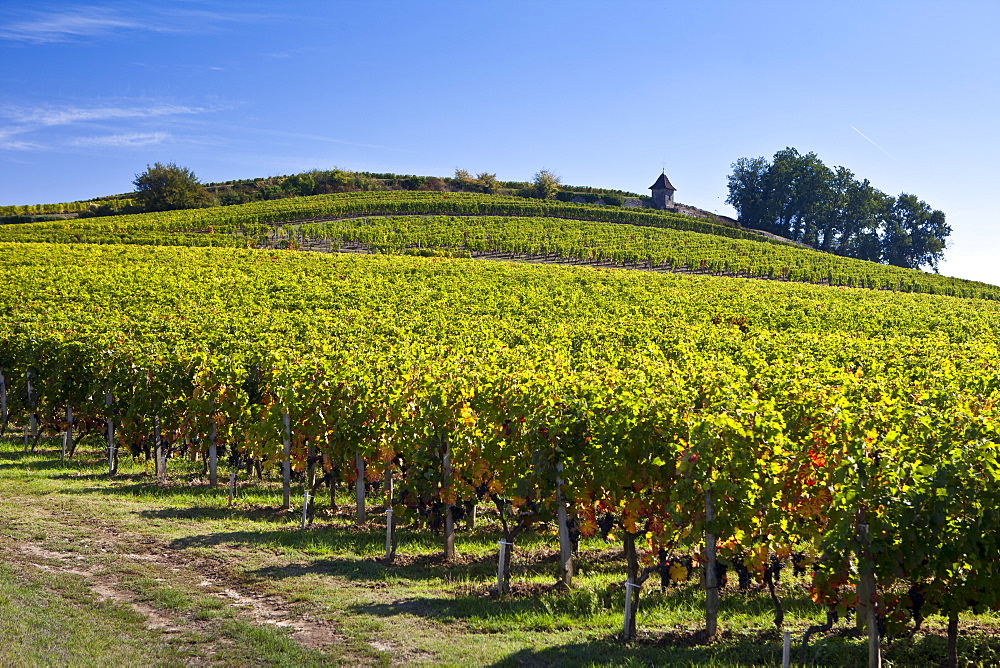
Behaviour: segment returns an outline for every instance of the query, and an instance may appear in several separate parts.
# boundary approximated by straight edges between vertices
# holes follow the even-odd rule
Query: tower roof
[[[676,188],[671,184],[669,180],[663,172],[653,185],[648,188],[652,190],[661,189],[666,189],[676,191]]]

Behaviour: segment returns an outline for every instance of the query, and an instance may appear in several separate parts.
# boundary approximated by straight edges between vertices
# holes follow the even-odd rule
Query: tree
[[[858,181],[851,171],[841,167],[831,170],[813,153],[801,154],[793,147],[776,152],[771,163],[764,158],[741,158],[732,165],[733,171],[728,178],[729,195],[727,202],[735,207],[743,224],[809,244],[821,250],[851,257],[911,268],[929,266],[935,270],[942,257],[951,228],[946,224],[943,212],[934,210],[914,196],[904,194],[897,198],[888,197],[865,180]]]
[[[428,177],[424,185],[424,189],[431,191],[443,191],[447,190],[447,185],[440,177]]]
[[[144,173],[138,174],[133,182],[136,188],[136,196],[145,211],[162,211],[206,206],[209,202],[208,193],[191,170],[172,163],[162,164],[158,162],[151,167],[147,165],[147,169]]]
[[[299,196],[305,196],[312,195],[316,189],[316,178],[315,173],[308,172],[290,176],[283,182],[281,186],[284,191],[292,195]]]
[[[561,184],[561,178],[555,173],[547,169],[543,169],[535,174],[533,182],[533,187],[536,197],[543,199],[552,199],[558,191]]]
[[[904,267],[913,268],[928,265],[936,271],[946,245],[945,238],[951,233],[951,228],[945,221],[945,214],[939,210],[932,210],[929,205],[910,194],[902,193],[894,200],[890,209],[883,237],[883,260],[889,264]]]
[[[769,173],[766,192],[771,202],[778,208],[778,234],[815,246],[818,242],[820,229],[825,226],[827,210],[824,204],[830,200],[829,188],[833,174],[818,158],[815,153],[800,154],[794,147],[775,153]]]
[[[758,228],[771,222],[767,219],[764,183],[770,169],[770,165],[764,157],[756,158],[741,158],[732,164],[733,172],[728,178],[729,195],[725,203],[732,205],[737,210],[740,222],[754,228]]]
[[[478,189],[476,181],[468,170],[455,168],[453,179],[455,184],[460,190],[469,191],[474,191]]]
[[[882,261],[882,245],[878,234],[895,200],[871,186],[869,180],[857,181],[849,171],[843,168],[838,168],[838,178],[841,182],[836,187],[838,200],[836,207],[835,218],[829,238],[824,237],[824,245],[820,248],[841,255],[877,262]]]
[[[498,194],[500,186],[495,173],[482,172],[477,175],[476,179],[486,193],[493,194]]]

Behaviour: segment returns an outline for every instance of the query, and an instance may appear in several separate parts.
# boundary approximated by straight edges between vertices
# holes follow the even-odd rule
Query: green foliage
[[[272,465],[278,460],[284,414],[292,425],[292,461],[300,472],[314,446],[329,470],[349,471],[359,450],[373,481],[401,457],[407,470],[398,472],[398,514],[416,513],[418,502],[452,504],[495,499],[514,516],[552,517],[558,464],[583,536],[593,535],[608,516],[616,529],[645,536],[643,559],[655,566],[660,552],[697,551],[706,529],[719,536],[719,552],[760,575],[771,561],[801,550],[817,567],[809,586],[817,603],[846,609],[857,578],[846,566],[856,544],[859,512],[871,528],[882,616],[902,623],[916,615],[915,605],[895,593],[917,584],[928,604],[942,611],[999,607],[997,596],[1000,478],[997,447],[1000,383],[988,370],[1000,366],[1000,305],[980,301],[693,276],[526,266],[453,259],[219,249],[1,244],[0,318],[0,366],[8,383],[11,413],[20,423],[31,412],[59,430],[67,402],[81,421],[95,423],[109,415],[98,390],[111,389],[121,442],[149,431],[151,415],[159,418],[165,438],[202,450],[213,425],[219,442]],[[703,496],[711,487],[718,502],[715,522],[706,527]],[[443,478],[442,443],[449,443],[452,477]],[[26,375],[31,370],[35,398],[27,401]]]
[[[218,197],[218,201],[221,206],[228,206],[246,203],[249,199],[248,194],[232,190],[221,193]]]
[[[898,291],[914,291],[966,297],[1000,298],[998,287],[851,259],[770,240],[757,234],[674,213],[471,194],[391,191],[374,193],[352,193],[244,204],[240,206],[115,217],[87,222],[61,221],[0,227],[0,240],[241,247],[276,243],[276,223],[291,222],[281,234],[291,231],[303,242],[325,245],[356,241],[381,252],[398,253],[409,247],[432,247],[476,252],[502,252],[556,259],[751,276]],[[298,225],[293,222],[308,218],[344,219]]]
[[[353,173],[348,180],[348,184],[349,189],[361,191],[379,191],[387,189],[384,183],[380,180],[370,175],[362,173]]]
[[[268,184],[269,185],[263,185],[258,191],[258,198],[262,200],[275,200],[280,199],[284,196],[284,192],[280,186]]]
[[[466,191],[474,189],[478,185],[468,170],[456,168],[453,177],[453,183],[461,189]]]
[[[164,211],[202,207],[208,204],[207,192],[195,175],[190,169],[178,166],[174,163],[162,164],[158,162],[137,176],[133,182],[136,188],[135,197],[145,211]]]
[[[41,215],[37,216],[29,215],[12,215],[10,216],[0,216],[0,225],[21,224],[36,222],[43,222],[61,220],[61,218],[56,216],[47,216]]]
[[[481,172],[474,176],[467,170],[457,169],[455,177],[445,178],[387,173],[354,172],[334,168],[329,170],[314,170],[297,174],[253,179],[234,180],[206,185],[207,197],[206,202],[229,206],[257,201],[347,192],[394,190],[419,191],[444,191],[451,190],[498,195],[516,192],[523,197],[538,197],[534,184],[498,181],[495,173]],[[148,210],[141,206],[133,206],[129,200],[118,197],[101,202],[93,201],[56,204],[11,206],[0,207],[0,215],[26,215],[46,213],[76,213],[83,217],[131,213]],[[579,193],[592,193],[602,198],[606,195],[623,196],[633,194],[581,186],[567,189]]]
[[[933,210],[925,202],[918,200],[916,196],[904,193],[893,201],[885,226],[883,255],[886,262],[893,265],[905,267],[929,266],[936,270],[946,245],[946,239],[950,234],[951,228],[945,221],[945,214],[938,210]]]
[[[495,173],[480,172],[475,179],[482,189],[483,192],[490,194],[499,194],[500,188],[500,184]]]
[[[282,184],[282,189],[287,193],[293,196],[306,196],[314,194],[317,185],[316,180],[314,175],[310,173],[304,173],[302,174],[294,175],[287,178]]]
[[[542,199],[550,199],[554,197],[559,190],[561,179],[557,174],[550,170],[543,169],[535,173],[533,180],[533,188],[535,197]]]
[[[445,182],[441,179],[437,177],[427,177],[425,184],[425,189],[429,191],[438,191],[438,192],[446,190],[446,186]]]
[[[894,199],[873,188],[867,180],[857,181],[849,170],[842,167],[832,170],[825,166],[814,153],[801,154],[792,147],[777,152],[770,163],[764,158],[741,158],[732,165],[727,202],[737,208],[741,223],[799,241],[828,252],[910,268],[928,266],[936,270],[951,232],[943,212],[933,209],[912,195],[903,194]]]
[[[0,217],[25,216],[35,216],[49,214],[68,214],[75,213],[81,216],[92,213],[95,209],[103,208],[118,211],[126,209],[135,204],[132,200],[120,198],[104,198],[93,200],[72,202],[68,203],[25,205],[10,205],[0,207]]]
[[[426,189],[427,177],[408,176],[410,177],[403,177],[395,180],[396,185],[405,190],[421,190]]]
[[[473,177],[468,170],[460,169],[456,169],[453,177],[450,181],[452,187],[457,190],[465,192],[469,192],[493,194],[498,194],[502,187],[495,174],[482,172]]]

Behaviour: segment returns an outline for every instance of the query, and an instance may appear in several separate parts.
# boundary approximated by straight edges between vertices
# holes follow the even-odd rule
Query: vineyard
[[[285,226],[270,238],[261,238],[258,243],[319,250],[335,249],[354,243],[381,253],[425,254],[438,249],[452,256],[507,256],[519,259],[557,263],[573,263],[802,282],[906,292],[923,292],[975,298],[998,299],[1000,292],[993,286],[847,258],[784,244],[767,243],[754,239],[728,239],[700,232],[630,226],[625,228],[620,224],[550,218],[481,216],[477,217],[432,216],[412,217],[399,216],[352,219]]]
[[[133,199],[103,199],[105,200],[81,201],[51,204],[21,205],[14,205],[0,206],[0,217],[28,216],[33,215],[78,213],[89,211],[103,204],[117,209],[135,204]]]
[[[947,641],[936,661],[992,661],[996,644],[958,642],[961,623],[994,623],[1000,602],[998,418],[1000,414],[1000,306],[990,301],[914,293],[951,290],[994,299],[999,289],[838,258],[807,260],[807,252],[724,227],[708,236],[705,222],[660,214],[479,196],[372,196],[368,193],[58,224],[38,223],[5,230],[0,250],[0,402],[2,429],[30,451],[60,436],[56,458],[72,458],[78,445],[104,458],[94,464],[113,478],[136,457],[150,460],[157,485],[166,488],[192,457],[204,460],[206,484],[235,502],[238,488],[278,475],[274,499],[307,534],[324,512],[340,512],[350,487],[356,524],[385,532],[378,564],[389,573],[415,556],[405,551],[417,532],[450,563],[461,564],[465,532],[495,570],[475,581],[500,603],[537,595],[518,578],[523,549],[552,550],[550,600],[592,587],[574,570],[614,545],[611,583],[589,608],[557,613],[618,625],[613,635],[649,642],[644,601],[660,601],[653,583],[691,595],[688,643],[719,638],[719,597],[754,596],[769,603],[772,628],[796,632],[796,659],[822,663],[812,647],[825,632],[866,625],[868,636],[843,663],[944,619]],[[785,281],[736,281],[721,277],[367,254],[318,254],[244,248],[250,242],[276,238],[278,223],[311,220],[279,231],[286,241],[358,242],[386,253],[421,247],[657,265],[749,274],[769,266],[773,278],[848,281],[902,292],[836,288]],[[812,599],[811,626],[785,621],[794,597]],[[157,245],[121,245],[130,238]]]
[[[395,191],[340,194],[270,201],[224,207],[66,221],[41,222],[0,227],[0,241],[148,245],[300,248],[316,250],[340,250],[348,246],[381,253],[432,254],[473,257],[503,255],[516,259],[561,263],[568,262],[745,277],[990,299],[1000,299],[1000,290],[995,286],[838,256],[768,239],[752,232],[666,212],[473,194]]]

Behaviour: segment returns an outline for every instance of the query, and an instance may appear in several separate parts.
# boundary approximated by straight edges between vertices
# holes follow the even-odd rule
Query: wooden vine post
[[[315,490],[316,480],[316,449],[314,441],[310,439],[307,445],[307,458],[306,479],[305,483],[311,494]]]
[[[283,432],[283,461],[282,465],[283,475],[283,509],[288,510],[291,506],[291,447],[290,416],[286,411],[282,416],[284,429]]]
[[[366,463],[360,448],[355,449],[355,458],[356,480],[355,485],[356,507],[356,522],[359,526],[365,523],[367,518],[366,514],[365,497],[366,467]]]
[[[33,372],[29,370],[26,375],[27,389],[27,401],[29,409],[29,419],[26,427],[24,439],[24,449],[26,453],[29,448],[29,436],[33,444],[36,438],[37,424],[35,413],[35,409],[34,392],[32,382]],[[35,447],[32,444],[32,449]]]
[[[874,564],[870,541],[870,528],[865,507],[861,505],[858,509],[856,519],[856,526],[858,545],[858,568],[859,578],[857,590],[858,600],[857,616],[860,624],[862,619],[867,628],[868,664],[869,668],[881,668],[880,636],[874,599],[877,593]],[[863,486],[868,488],[870,481],[870,472],[862,468],[860,472],[860,479]],[[866,456],[872,459],[872,453],[866,448]],[[873,465],[877,465],[877,460],[873,460]]]
[[[153,436],[155,452],[154,455],[155,459],[157,476],[159,484],[163,485],[166,481],[166,453],[162,441],[160,427],[160,419],[158,415],[154,419],[154,432]]]
[[[455,545],[455,532],[453,506],[449,503],[445,503],[444,530],[444,555],[447,561],[452,561],[456,558]],[[451,466],[451,459],[450,440],[446,434],[442,438],[442,487],[447,487],[451,482],[452,467]]]
[[[706,636],[710,639],[715,637],[717,631],[719,600],[719,589],[717,573],[716,545],[717,539],[713,527],[715,515],[712,494],[712,489],[710,485],[705,491],[705,520],[706,524],[705,541],[706,560],[705,571],[706,605]]]
[[[384,483],[386,523],[386,554],[385,559],[386,563],[391,563],[395,560],[396,547],[397,543],[396,538],[396,522],[393,510],[393,482],[392,463],[387,461],[384,474]]]
[[[238,456],[234,455],[232,460],[233,462],[233,466],[230,475],[228,493],[228,505],[232,506],[234,502],[237,491],[237,472],[239,464]]]
[[[309,505],[309,502],[311,498],[309,486],[305,486],[303,492],[303,501],[301,523],[301,529],[305,530],[307,526]]]
[[[556,466],[557,473],[556,482],[557,513],[560,547],[560,582],[566,587],[572,587],[573,581],[572,543],[570,539],[568,510],[562,490],[564,481],[562,477],[563,463],[559,462]]]
[[[958,668],[958,650],[957,646],[958,634],[958,611],[952,610],[949,614],[947,632],[947,652],[946,665],[949,668]]]
[[[303,483],[304,493],[309,499],[304,503],[303,528],[304,530],[314,512],[313,508],[309,508],[307,513],[308,501],[314,500],[315,489],[316,485],[316,447],[313,439],[307,440],[307,450],[306,473]],[[319,418],[323,419],[322,411]]]
[[[624,529],[623,534],[623,544],[626,560],[627,576],[625,584],[625,598],[622,640],[629,641],[635,638],[636,632],[636,621],[639,602],[639,594],[645,577],[640,574],[640,566],[635,544],[636,535]]]
[[[0,421],[0,437],[5,433],[9,417],[8,413],[7,398],[7,392],[6,381],[1,367],[0,370]]]
[[[881,668],[880,638],[875,606],[873,600],[876,593],[876,585],[873,560],[870,547],[869,526],[866,519],[864,510],[859,512],[858,535],[860,546],[859,580],[858,591],[859,617],[863,617],[867,628],[868,650],[868,668]]]
[[[108,410],[108,416],[106,420],[107,432],[109,476],[115,475],[117,471],[117,459],[115,445],[115,429],[112,411],[113,395],[108,390],[105,394],[105,403]]]
[[[217,426],[213,415],[210,416],[209,437],[209,483],[212,488],[218,486],[218,452],[216,440],[217,438]]]
[[[509,591],[511,554],[514,546],[513,542],[501,538],[498,544],[499,548],[498,557],[498,576],[497,591],[499,596],[505,596]]]
[[[68,453],[73,453],[73,414],[71,404],[67,403],[66,410],[66,422],[67,424],[63,439],[62,448],[62,459],[65,460]]]

